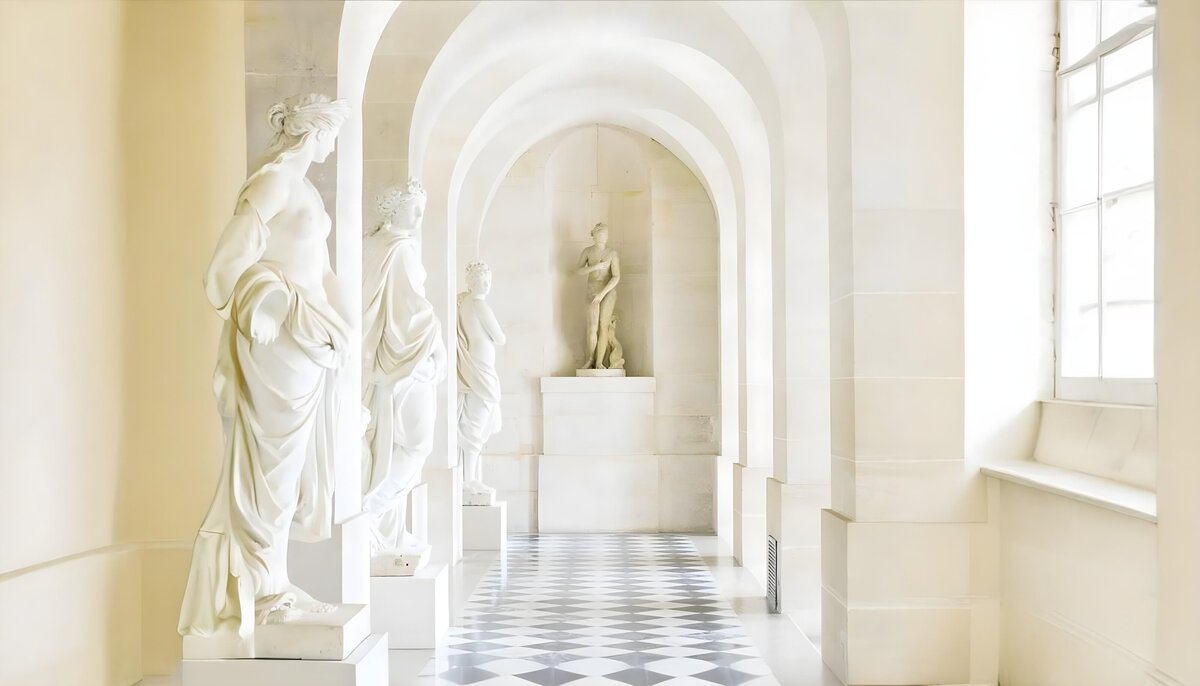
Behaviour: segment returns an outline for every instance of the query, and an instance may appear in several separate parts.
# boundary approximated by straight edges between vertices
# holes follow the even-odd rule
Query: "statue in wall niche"
[[[425,271],[422,264],[419,234],[427,195],[419,182],[411,178],[406,186],[389,189],[379,199],[379,209],[384,218],[364,241],[363,330],[363,378],[364,404],[370,415],[365,436],[363,509],[371,518],[372,575],[410,575],[427,562],[430,546],[409,530],[407,517],[409,494],[420,483],[422,468],[431,451],[436,413],[436,385],[446,377],[446,356],[440,323],[425,295]]]
[[[317,190],[306,176],[311,164],[323,162],[334,149],[335,138],[350,109],[346,102],[314,94],[286,100],[271,107],[267,118],[274,134],[262,164],[241,186],[234,209],[202,281],[206,296],[224,322],[213,383],[225,435],[225,455],[215,496],[195,540],[178,629],[182,635],[203,637],[234,632],[243,639],[253,635],[255,625],[286,622],[311,613],[329,613],[337,607],[317,601],[290,582],[287,568],[289,533],[300,540],[321,540],[331,535],[333,478],[335,374],[349,356],[348,328],[326,245],[332,224]]]
[[[611,342],[612,318],[617,299],[616,287],[621,279],[619,256],[616,250],[608,247],[609,229],[605,223],[597,223],[591,230],[593,244],[581,252],[575,274],[587,276],[587,288],[588,306],[586,359],[584,365],[577,374],[582,376],[601,375],[623,375],[623,370],[617,373],[618,368],[607,374],[599,371],[612,369],[608,364]]]
[[[481,454],[486,441],[501,428],[500,397],[501,393],[499,378],[495,368],[496,348],[505,344],[505,336],[485,298],[491,289],[491,270],[483,261],[473,261],[466,268],[467,290],[457,295],[458,347],[457,361],[458,383],[458,441],[460,460],[463,467],[463,505],[495,505],[495,489],[483,483]]]

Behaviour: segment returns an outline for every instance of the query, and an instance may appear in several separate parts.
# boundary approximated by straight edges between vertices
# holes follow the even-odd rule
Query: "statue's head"
[[[385,224],[392,224],[397,231],[417,233],[420,228],[426,203],[426,193],[420,182],[414,178],[410,178],[404,186],[393,186],[384,191],[377,199],[377,206]]]
[[[599,243],[606,243],[609,238],[609,230],[608,225],[602,222],[596,224],[591,230],[591,236],[594,242]]]
[[[480,260],[475,260],[468,264],[466,268],[466,282],[468,290],[474,295],[485,296],[490,292],[491,282],[491,271],[489,266],[484,262]]]
[[[275,160],[297,153],[311,145],[313,161],[319,163],[325,161],[334,148],[336,137],[340,128],[349,115],[351,106],[343,99],[332,100],[327,96],[319,94],[309,94],[302,96],[294,96],[272,106],[268,112],[268,122],[274,135],[267,152],[267,158]]]

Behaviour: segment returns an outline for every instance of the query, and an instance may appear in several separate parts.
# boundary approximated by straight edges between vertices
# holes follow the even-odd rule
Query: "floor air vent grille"
[[[768,535],[767,540],[767,596],[768,612],[773,613],[780,613],[778,566],[778,540],[772,536]]]

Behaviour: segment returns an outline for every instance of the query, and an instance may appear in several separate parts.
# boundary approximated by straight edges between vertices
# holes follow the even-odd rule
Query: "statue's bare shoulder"
[[[240,201],[248,203],[260,214],[264,221],[272,217],[286,207],[291,191],[294,180],[281,170],[271,169],[263,172],[251,180],[242,193]]]

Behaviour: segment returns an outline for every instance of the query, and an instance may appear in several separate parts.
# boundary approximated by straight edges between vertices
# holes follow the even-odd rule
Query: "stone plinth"
[[[543,405],[544,455],[652,455],[655,451],[655,419],[654,396],[656,385],[654,377],[542,377],[541,382]]]
[[[545,377],[541,379],[543,403],[544,454],[538,461],[539,504],[537,509],[540,532],[603,531],[659,531],[658,489],[660,469],[655,450],[654,377]]]
[[[235,659],[183,659],[181,670],[181,686],[388,686],[388,663],[387,636],[371,633],[345,660]]]
[[[576,372],[576,377],[587,377],[622,378],[626,376],[626,371],[623,369],[578,369]]]
[[[296,659],[333,661],[346,660],[371,633],[370,613],[366,605],[346,604],[329,613],[308,614],[284,623],[257,625],[252,636],[242,639],[234,631],[206,637],[186,635],[183,640],[183,657],[192,660],[215,660],[257,658],[264,659]]]
[[[375,632],[388,634],[388,646],[393,649],[433,649],[449,627],[448,568],[444,562],[425,567],[411,576],[371,577],[372,628]]]
[[[490,506],[464,505],[462,512],[463,520],[463,546],[465,550],[504,551],[506,547],[507,535],[507,505],[504,501]]]

